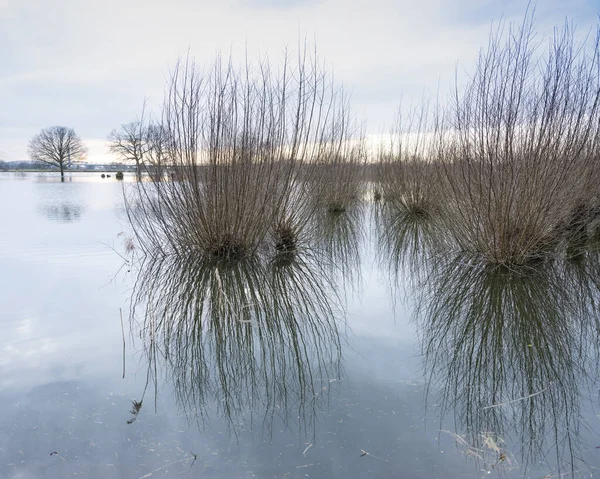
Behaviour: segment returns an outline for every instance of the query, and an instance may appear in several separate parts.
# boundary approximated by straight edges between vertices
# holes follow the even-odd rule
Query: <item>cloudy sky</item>
[[[456,71],[465,72],[471,67],[479,49],[486,42],[492,22],[502,19],[520,21],[529,2],[522,0],[278,0],[0,0],[0,158],[7,160],[26,159],[28,140],[43,127],[63,125],[75,128],[89,148],[91,161],[112,161],[107,154],[105,139],[111,129],[138,117],[145,99],[151,107],[160,103],[169,67],[189,50],[200,65],[209,64],[217,52],[238,57],[246,49],[252,54],[267,54],[276,61],[286,46],[295,46],[300,38],[315,39],[320,56],[334,69],[336,79],[350,89],[354,114],[366,122],[367,133],[379,133],[391,123],[400,100],[405,101],[441,90],[449,90]],[[569,18],[584,34],[599,20],[600,0],[538,0],[536,7],[536,29],[541,38]]]

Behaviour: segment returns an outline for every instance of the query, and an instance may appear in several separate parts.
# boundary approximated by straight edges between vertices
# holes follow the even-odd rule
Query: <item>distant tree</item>
[[[123,124],[119,130],[113,130],[108,137],[110,152],[116,155],[120,161],[127,163],[135,164],[137,173],[139,177],[148,147],[147,138],[147,129],[141,121],[137,121]]]
[[[162,167],[166,165],[167,161],[167,156],[169,143],[168,142],[169,139],[167,130],[161,124],[149,124],[146,129],[147,157],[148,157],[147,161],[154,167]]]
[[[87,150],[82,141],[73,129],[62,126],[54,126],[42,130],[40,133],[33,137],[29,143],[28,151],[31,159],[36,162],[59,168],[61,175],[61,181],[64,181],[64,171],[66,167],[70,166],[71,162],[82,161],[86,156]]]
[[[4,171],[4,170],[8,169],[8,165],[7,164],[4,160],[0,160],[0,171]]]

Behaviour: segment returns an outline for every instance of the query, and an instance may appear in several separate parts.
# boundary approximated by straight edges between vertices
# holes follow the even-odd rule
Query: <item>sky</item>
[[[190,53],[199,65],[209,66],[217,53],[242,60],[246,50],[251,58],[267,55],[271,61],[280,61],[284,48],[297,46],[299,39],[306,38],[317,45],[318,54],[335,74],[336,80],[350,92],[352,111],[369,135],[378,135],[391,126],[400,102],[416,102],[423,97],[450,90],[456,74],[467,75],[480,49],[487,41],[492,24],[501,20],[520,22],[530,3],[521,0],[214,0],[0,0],[0,160],[27,160],[27,145],[31,137],[45,127],[62,125],[74,128],[89,149],[88,161],[109,162],[114,160],[107,151],[106,139],[111,130],[138,118],[145,101],[149,110],[157,113],[169,72],[179,57]],[[600,0],[539,0],[535,5],[535,25],[539,37],[543,39],[568,18],[585,34],[598,22]]]

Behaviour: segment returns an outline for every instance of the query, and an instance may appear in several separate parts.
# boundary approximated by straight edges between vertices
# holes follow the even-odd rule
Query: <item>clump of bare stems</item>
[[[352,130],[347,102],[341,90],[336,89],[331,76],[320,67],[317,57],[304,48],[295,65],[287,58],[276,73],[265,60],[254,67],[248,62],[240,69],[218,58],[208,73],[201,73],[192,60],[180,61],[174,69],[168,86],[160,123],[149,130],[154,133],[144,154],[153,172],[149,181],[137,182],[129,199],[129,216],[145,251],[181,254],[195,252],[217,260],[238,260],[268,249],[277,253],[290,254],[311,238],[313,213],[321,204],[314,201],[315,190],[321,197],[331,189],[324,184],[334,179],[343,186],[346,180],[338,178],[337,172],[358,161],[355,147],[350,148]],[[320,174],[322,169],[333,169],[331,175]],[[339,190],[344,199],[353,194]]]
[[[396,124],[391,133],[389,144],[380,148],[378,156],[377,178],[379,182],[379,188],[375,189],[374,200],[384,199],[389,210],[393,211],[400,217],[413,220],[430,220],[437,207],[437,201],[436,194],[439,189],[436,184],[436,153],[433,149],[435,144],[436,130],[435,116],[430,111],[429,105],[424,103],[420,110],[410,109],[406,114],[400,106]]]
[[[440,138],[439,162],[442,166],[439,184],[441,189],[439,207],[444,230],[449,233],[461,250],[478,254],[488,263],[525,265],[541,260],[554,253],[560,241],[584,230],[597,212],[597,167],[600,133],[600,29],[591,45],[577,42],[573,29],[568,25],[555,31],[546,53],[538,56],[531,16],[519,27],[501,27],[491,35],[488,47],[480,53],[475,71],[463,89],[456,88],[454,100],[446,112],[446,128]]]
[[[330,215],[335,216],[346,213],[349,209],[357,206],[361,200],[363,185],[362,174],[366,154],[363,145],[344,145],[344,149],[325,158],[316,168],[316,179],[313,192],[315,200],[319,207]]]
[[[489,264],[530,265],[553,255],[561,244],[581,245],[589,235],[600,214],[597,191],[600,144],[600,29],[593,42],[579,42],[572,27],[567,24],[555,31],[545,52],[540,52],[535,39],[532,17],[529,13],[519,27],[501,25],[491,34],[488,46],[481,51],[474,70],[463,87],[457,85],[450,103],[430,116],[427,103],[419,111],[410,113],[408,122],[398,122],[389,147],[382,149],[379,155],[379,193],[388,207],[397,211],[398,216],[429,221],[446,241],[459,251],[475,254]]]
[[[586,241],[600,215],[600,201],[596,190],[600,144],[600,60],[599,35],[592,41],[579,42],[571,25],[557,29],[543,53],[534,35],[532,15],[528,14],[520,27],[500,25],[491,35],[466,83],[456,87],[449,105],[432,108],[426,103],[399,119],[388,146],[381,148],[375,172],[377,183],[372,197],[404,220],[428,222],[452,249],[473,254],[489,264],[531,265],[550,256],[565,243],[576,249]],[[143,248],[179,253],[194,251],[216,259],[241,259],[266,250],[288,255],[310,242],[323,227],[318,217],[323,212],[332,217],[344,214],[362,199],[367,152],[350,117],[347,99],[314,55],[305,48],[294,65],[287,57],[281,68],[274,72],[266,61],[238,68],[218,58],[211,70],[203,75],[190,59],[176,65],[169,83],[160,122],[150,127],[141,151],[151,181],[138,182],[128,210]]]

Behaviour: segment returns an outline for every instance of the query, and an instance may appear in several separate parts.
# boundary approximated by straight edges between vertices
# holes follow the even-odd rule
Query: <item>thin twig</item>
[[[119,307],[122,331],[123,349],[123,359],[122,363],[123,367],[122,372],[122,377],[124,380],[125,376],[125,372],[126,366],[125,361],[126,361],[125,357],[126,349],[126,344],[124,332],[124,326],[122,313],[122,309],[120,308]]]
[[[552,385],[552,383],[550,383],[547,387],[542,390],[532,394],[525,396],[512,400],[496,404],[488,406],[482,408],[482,410],[484,410],[509,404],[534,397],[543,393],[549,389]]]
[[[139,478],[140,479],[144,479],[153,475],[153,473],[157,472],[165,468],[184,461],[187,459],[185,458],[178,460],[167,464],[160,467],[156,469],[151,472],[144,475]]]
[[[389,462],[389,460],[376,456],[362,449],[361,448],[361,453],[360,457],[367,456],[367,455],[374,458],[375,459],[385,462]]]

